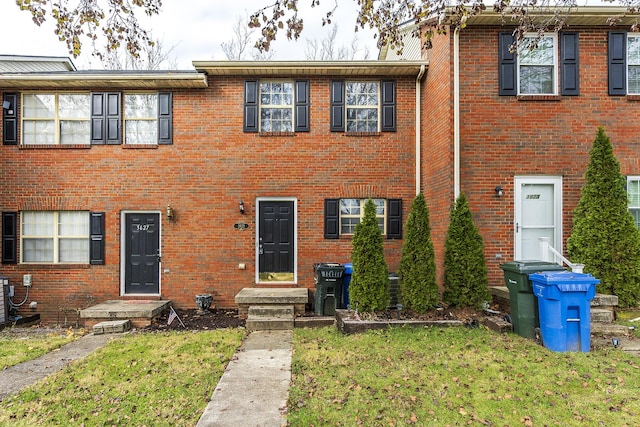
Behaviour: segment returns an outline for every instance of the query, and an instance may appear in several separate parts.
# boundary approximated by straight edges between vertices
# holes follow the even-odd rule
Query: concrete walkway
[[[91,334],[82,336],[78,339],[40,357],[32,360],[21,363],[0,371],[0,401],[13,394],[17,393],[22,389],[62,369],[71,362],[84,357],[106,344],[114,336],[104,335],[95,335]]]
[[[280,331],[255,331],[249,334],[229,364],[214,391],[211,399],[196,427],[222,426],[267,427],[280,427],[286,424],[286,413],[289,385],[291,377],[292,342],[293,334],[290,329]]]

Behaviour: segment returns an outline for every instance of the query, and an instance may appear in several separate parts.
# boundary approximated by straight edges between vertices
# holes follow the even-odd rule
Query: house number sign
[[[249,224],[243,222],[239,222],[234,224],[234,228],[240,230],[244,230],[248,228],[249,228]]]
[[[134,224],[134,227],[135,231],[149,231],[151,227],[151,225],[149,224]]]

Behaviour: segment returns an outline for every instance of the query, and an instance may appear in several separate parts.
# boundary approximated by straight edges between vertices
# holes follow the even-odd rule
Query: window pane
[[[633,208],[635,209],[630,209],[630,212],[634,218],[636,226],[639,228],[640,228],[640,209]]]
[[[341,215],[360,215],[360,199],[340,199],[340,211]]]
[[[553,94],[553,66],[524,66],[520,68],[520,94]]]
[[[627,40],[627,60],[629,65],[640,65],[640,37],[634,36],[628,33]]]
[[[554,39],[551,37],[543,37],[539,39],[527,37],[523,41],[518,52],[520,64],[527,65],[553,65],[554,61]]]
[[[54,122],[53,120],[49,121],[49,120],[40,121],[23,120],[23,145],[36,144],[46,144],[51,145],[55,143]]]
[[[23,249],[23,262],[53,262],[53,239],[22,239]]]
[[[640,208],[640,179],[629,179],[627,183],[628,203],[628,207]]]
[[[157,119],[157,94],[127,94],[125,97],[125,118],[142,118]]]
[[[60,121],[60,144],[90,144],[90,122],[88,121]]]
[[[628,66],[628,94],[640,94],[640,66]]]
[[[22,235],[27,236],[53,236],[54,232],[54,212],[24,212],[21,214],[22,220]]]
[[[157,122],[154,120],[127,120],[125,126],[125,140],[127,144],[156,144],[158,139],[157,136]]]
[[[341,229],[340,233],[343,234],[353,234],[355,230],[356,225],[360,223],[360,218],[352,218],[348,217],[346,218],[341,218]]]
[[[89,233],[89,214],[86,212],[64,211],[59,213],[59,230],[58,232],[60,236],[84,236],[88,237]]]
[[[23,97],[23,118],[55,118],[55,95],[51,94],[25,94]]]
[[[69,119],[69,118],[86,119],[90,119],[90,96],[87,94],[61,94],[59,97],[59,117]]]
[[[89,239],[60,239],[59,244],[59,262],[89,263]]]

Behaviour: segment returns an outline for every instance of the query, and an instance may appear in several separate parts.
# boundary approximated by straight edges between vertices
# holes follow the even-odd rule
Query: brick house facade
[[[178,308],[193,308],[195,294],[212,293],[215,307],[235,307],[234,296],[244,287],[299,287],[313,289],[313,263],[350,261],[351,233],[365,199],[377,198],[387,263],[392,272],[398,268],[402,245],[402,227],[417,190],[424,192],[429,207],[440,283],[450,209],[460,191],[465,193],[484,241],[490,285],[504,284],[500,264],[508,260],[539,258],[537,238],[546,235],[560,251],[571,231],[572,212],[578,202],[589,151],[599,125],[604,126],[628,180],[633,213],[640,217],[640,173],[637,119],[640,113],[640,39],[621,27],[610,27],[605,20],[618,9],[585,6],[571,16],[567,32],[546,34],[532,53],[510,51],[512,28],[490,13],[469,19],[465,29],[433,37],[433,48],[417,61],[310,62],[194,62],[195,71],[163,73],[90,72],[0,73],[0,92],[11,107],[3,109],[0,177],[3,183],[0,205],[3,216],[2,273],[18,284],[26,273],[32,276],[31,300],[38,301],[37,312],[52,321],[64,307],[80,308],[109,299],[168,298]],[[60,111],[78,111],[67,95],[78,94],[86,139],[63,144],[69,119]],[[47,93],[56,117],[42,116],[41,95]],[[74,215],[64,232],[62,213]],[[54,237],[38,231],[52,223]],[[64,256],[80,256],[83,262],[65,262]],[[39,142],[48,131],[52,140]]]

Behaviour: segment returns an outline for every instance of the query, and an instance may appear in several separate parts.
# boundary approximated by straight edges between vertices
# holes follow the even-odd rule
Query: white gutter
[[[416,123],[415,125],[416,141],[416,196],[421,192],[421,95],[420,97],[421,89],[421,80],[426,70],[425,65],[421,65],[420,70],[416,78],[416,104],[415,111],[416,115],[415,119]]]
[[[454,77],[454,128],[454,203],[460,194],[460,92],[460,62],[459,57],[460,53],[459,44],[459,34],[460,30],[457,26],[454,31],[454,47],[453,45],[454,53]]]

